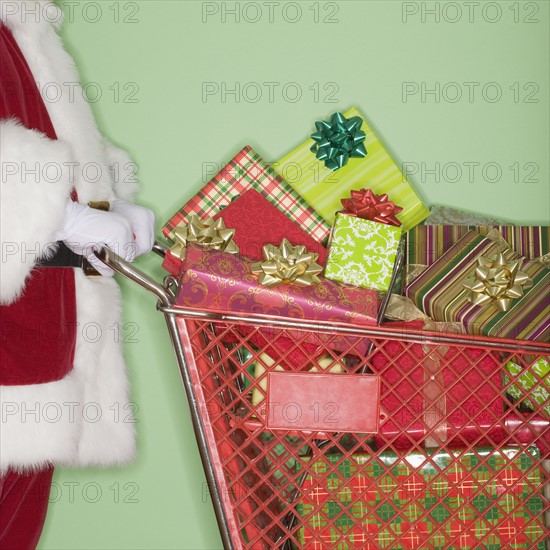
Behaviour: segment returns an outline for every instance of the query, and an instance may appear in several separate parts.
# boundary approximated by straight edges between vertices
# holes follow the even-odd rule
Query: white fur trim
[[[78,319],[76,356],[73,370],[63,380],[45,384],[22,386],[0,386],[0,475],[8,469],[23,471],[40,468],[49,463],[68,466],[106,466],[127,464],[135,457],[135,426],[132,416],[135,407],[129,400],[129,391],[121,345],[112,327],[120,320],[120,293],[117,283],[111,278],[86,278],[79,269],[76,274]],[[104,308],[106,302],[111,305]]]
[[[61,8],[49,0],[0,0],[0,19],[12,30],[25,27],[31,29],[35,33],[45,32],[48,28],[52,27],[57,30],[62,26],[64,15]]]
[[[84,425],[79,444],[77,464],[81,466],[96,465],[126,464],[135,457],[135,420],[132,414],[134,409],[129,400],[129,387],[123,355],[122,343],[120,339],[121,327],[121,310],[120,289],[114,279],[105,277],[88,278],[80,270],[76,273],[77,293],[77,305],[79,328],[74,366],[75,371],[80,374],[84,383],[84,403],[98,403],[102,414],[100,421],[94,423],[88,422]],[[97,342],[84,331],[84,327],[99,329],[101,337]]]
[[[81,271],[76,270],[78,334],[73,371],[61,381],[27,386],[0,386],[0,472],[9,468],[22,470],[42,467],[46,463],[74,466],[126,464],[135,454],[134,427],[127,415],[134,409],[128,402],[128,386],[121,346],[115,339],[113,328],[120,321],[120,294],[115,280],[106,278],[86,278]],[[64,50],[53,23],[44,17],[35,23],[28,17],[24,20],[20,15],[6,16],[5,7],[9,4],[28,8],[37,3],[31,0],[0,0],[0,17],[8,24],[37,82],[60,142],[54,145],[48,159],[57,158],[52,150],[66,143],[70,146],[70,160],[77,163],[67,182],[75,186],[82,204],[94,200],[113,200],[116,196],[109,166],[110,158],[124,158],[108,152],[79,85],[79,77],[72,59]],[[24,198],[9,196],[4,208],[28,212],[28,201],[39,204],[30,194]],[[45,95],[46,84],[56,86],[63,93],[53,101]],[[56,221],[64,213],[64,208],[52,205],[48,210]],[[21,268],[21,281],[14,276],[13,286],[22,285],[31,265]],[[62,416],[53,422],[47,420],[59,410]],[[26,136],[33,142],[36,133],[25,129]],[[28,412],[35,407],[38,412],[38,422]],[[101,418],[94,423],[93,411],[101,411]],[[39,6],[50,11],[49,2],[39,1]],[[22,221],[28,223],[30,218],[26,215]],[[95,342],[94,334],[102,336]],[[96,169],[87,172],[87,166]]]
[[[117,147],[105,140],[105,150],[108,163],[111,170],[114,191],[118,198],[128,201],[134,201],[136,195],[139,188],[139,182],[137,178],[138,167],[136,163],[132,161],[127,152]]]
[[[69,175],[68,163],[71,159],[69,147],[64,142],[51,140],[39,132],[25,128],[14,120],[0,121],[0,170],[1,174],[0,191],[0,233],[2,249],[2,260],[0,264],[0,304],[12,303],[22,292],[25,282],[37,259],[48,255],[56,231],[62,223],[66,202],[69,198],[71,185]]]

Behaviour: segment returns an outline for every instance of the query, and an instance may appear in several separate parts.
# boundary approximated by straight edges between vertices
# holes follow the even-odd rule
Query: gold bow
[[[318,254],[308,252],[305,246],[292,246],[287,239],[283,239],[280,246],[278,248],[272,245],[265,245],[263,249],[264,261],[257,262],[252,265],[252,274],[259,276],[259,284],[270,287],[276,286],[282,284],[288,284],[292,283],[301,286],[308,286],[321,282],[317,275],[321,273],[323,268],[316,263]]]
[[[226,228],[223,219],[215,220],[209,217],[202,220],[196,215],[192,215],[189,219],[187,224],[180,224],[174,230],[173,235],[176,242],[170,249],[171,254],[182,261],[185,256],[185,252],[188,244],[193,243],[209,249],[218,250],[234,254],[239,253],[239,249],[233,240],[235,230]]]
[[[474,276],[469,278],[462,285],[471,291],[470,300],[475,305],[495,304],[501,312],[507,311],[510,307],[513,300],[519,298],[524,294],[523,290],[530,287],[533,282],[527,273],[520,271],[524,259],[515,260],[508,262],[501,252],[497,259],[493,260],[483,257],[479,257]]]

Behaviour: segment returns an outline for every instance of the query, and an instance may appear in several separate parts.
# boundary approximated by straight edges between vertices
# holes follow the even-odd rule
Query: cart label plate
[[[277,429],[330,432],[378,433],[380,414],[380,381],[378,375],[354,375],[319,373],[302,373],[273,371],[268,373],[268,383],[265,415],[267,429]]]

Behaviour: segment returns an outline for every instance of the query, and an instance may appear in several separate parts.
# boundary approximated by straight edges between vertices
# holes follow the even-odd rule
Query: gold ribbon
[[[550,269],[550,253],[548,253],[540,257],[536,258],[535,262],[536,261],[543,264],[547,269]]]
[[[478,258],[478,265],[473,276],[464,281],[463,286],[471,291],[469,298],[474,305],[481,305],[494,304],[501,311],[507,311],[510,307],[513,300],[522,297],[524,288],[529,288],[533,282],[529,275],[521,270],[523,259],[508,261],[501,252],[497,259],[493,260],[483,257]]]
[[[287,239],[283,239],[280,246],[276,247],[272,245],[264,245],[263,250],[264,261],[257,262],[252,265],[252,273],[257,276],[261,285],[271,287],[283,284],[295,284],[301,286],[308,286],[321,282],[317,275],[321,273],[323,268],[316,261],[319,254],[308,252],[305,246],[292,246]]]
[[[187,246],[191,243],[199,245],[209,249],[218,250],[234,254],[239,253],[239,249],[233,240],[235,230],[226,228],[223,219],[215,220],[209,217],[202,220],[196,215],[192,215],[189,219],[187,224],[181,224],[176,227],[173,232],[173,237],[176,242],[170,249],[170,253],[178,259],[183,260]]]

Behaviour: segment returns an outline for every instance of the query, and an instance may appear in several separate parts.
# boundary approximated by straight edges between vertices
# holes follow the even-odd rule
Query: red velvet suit
[[[71,268],[54,268],[40,269],[34,268],[20,299],[8,306],[0,306],[0,333],[2,337],[0,348],[0,385],[38,384],[62,379],[72,368],[75,344],[76,313],[74,273]],[[41,131],[53,140],[57,139],[56,133],[27,63],[8,28],[0,23],[0,63],[2,83],[0,90],[0,119],[16,118],[27,128]],[[39,363],[28,351],[34,340],[39,340],[40,353],[45,359]]]
[[[35,263],[51,250],[51,243],[63,225],[66,201],[70,197],[84,205],[91,201],[131,200],[137,189],[129,156],[112,145],[100,134],[83,92],[66,86],[81,79],[58,34],[62,13],[58,6],[45,0],[10,0],[10,9],[0,9],[0,160],[3,168],[0,183],[0,235],[2,254],[0,269],[0,544],[2,550],[35,548],[44,518],[53,466],[114,466],[127,464],[135,457],[135,425],[131,416],[120,422],[112,410],[133,410],[121,342],[112,337],[112,328],[122,323],[120,292],[116,280],[108,277],[86,277],[79,268],[37,268]],[[63,93],[54,101],[50,101],[38,83],[54,86]],[[61,176],[54,180],[43,172],[50,163]],[[87,177],[85,166],[94,166],[97,177]],[[38,18],[22,14],[35,9]]]
[[[75,287],[73,270],[69,268],[35,269],[26,285],[23,295],[13,304],[0,307],[0,385],[15,385],[45,383],[61,379],[72,369],[75,345],[76,311]],[[5,550],[24,550],[34,548],[38,541],[46,515],[53,467],[26,474],[9,472],[0,477],[0,549]],[[0,67],[2,80],[0,90],[0,119],[16,118],[27,128],[41,131],[51,139],[56,139],[55,131],[26,61],[8,28],[0,23]],[[25,344],[25,340],[32,342],[34,336],[40,340],[40,352],[46,360],[38,362]],[[50,338],[39,336],[47,328]]]

